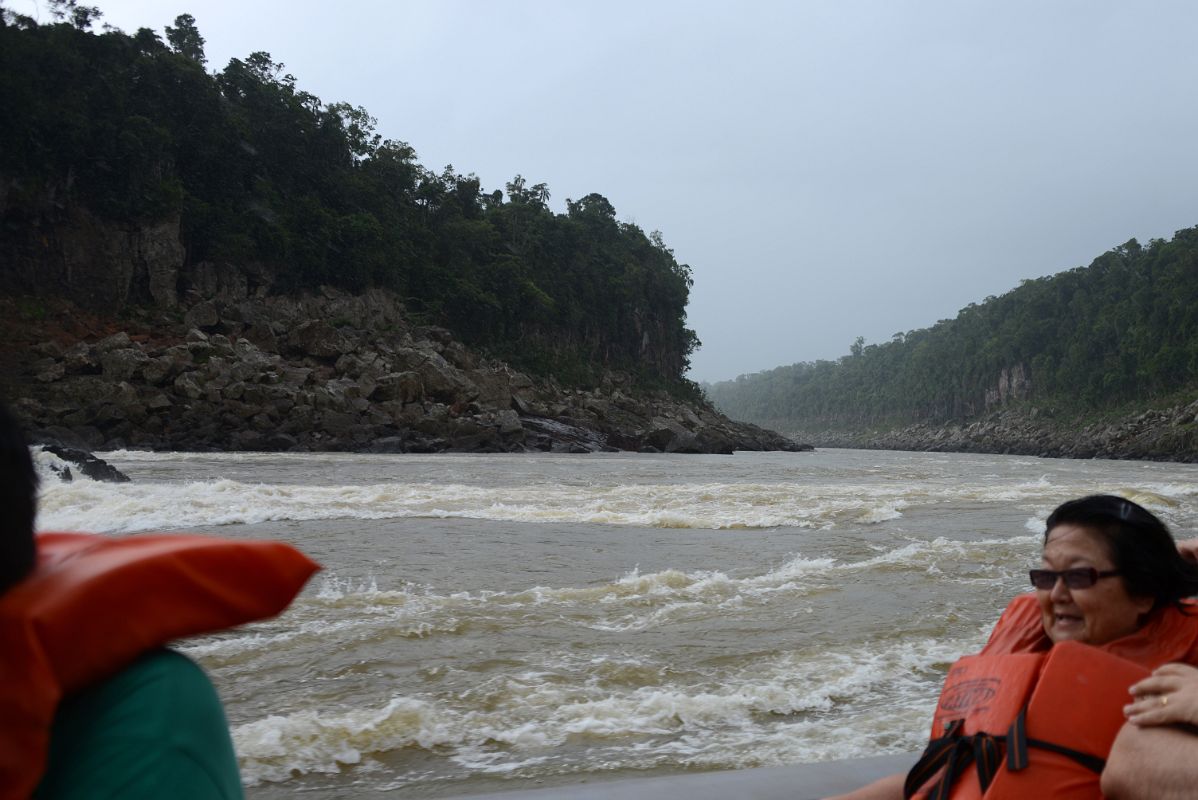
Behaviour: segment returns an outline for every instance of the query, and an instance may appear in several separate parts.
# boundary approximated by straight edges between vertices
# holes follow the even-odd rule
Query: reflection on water
[[[635,773],[780,764],[920,749],[943,671],[959,654],[977,649],[1006,601],[1024,588],[1026,567],[1037,558],[1041,520],[1059,501],[1098,490],[1134,496],[1187,536],[1198,526],[1198,468],[1188,465],[826,450],[808,454],[517,456],[200,455],[117,453],[108,457],[135,480],[123,486],[45,479],[41,527],[125,531],[179,528],[292,541],[326,566],[290,611],[277,620],[189,642],[182,648],[208,668],[225,700],[251,798],[281,797],[303,790],[328,798],[390,789],[397,796],[425,797]]]

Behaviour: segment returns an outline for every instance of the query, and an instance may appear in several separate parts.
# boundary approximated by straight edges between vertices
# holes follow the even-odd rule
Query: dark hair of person
[[[36,554],[34,532],[38,480],[26,441],[19,427],[4,406],[0,404],[0,594],[23,578],[34,566]]]
[[[1121,497],[1110,495],[1094,495],[1065,502],[1052,512],[1046,521],[1045,542],[1053,529],[1062,523],[1070,523],[1090,529],[1100,534],[1108,546],[1115,568],[1121,572],[1129,594],[1134,597],[1154,597],[1154,610],[1198,594],[1198,566],[1181,557],[1169,528],[1160,519],[1136,503]]]

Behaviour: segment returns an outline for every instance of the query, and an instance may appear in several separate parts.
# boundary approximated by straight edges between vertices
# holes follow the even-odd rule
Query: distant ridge
[[[986,445],[961,430],[1003,414],[1008,428],[1035,418],[1042,436],[1068,433],[1084,426],[1117,426],[1152,409],[1180,409],[1176,414],[1163,414],[1161,424],[1172,431],[1167,444],[1122,453],[1117,446],[1105,447],[1101,436],[1080,454],[1040,444],[1044,454],[1187,458],[1193,454],[1192,418],[1182,412],[1198,395],[1198,227],[1179,230],[1171,240],[1153,239],[1145,247],[1133,239],[1096,258],[1090,265],[1029,281],[1007,293],[963,308],[954,319],[942,320],[929,328],[896,334],[891,342],[866,345],[860,337],[847,355],[837,360],[794,364],[703,387],[710,399],[729,416],[793,433],[800,432],[815,444],[902,446],[907,449],[976,449],[1036,452],[1035,438],[1018,446],[1000,431],[1004,426],[976,427],[988,436]]]

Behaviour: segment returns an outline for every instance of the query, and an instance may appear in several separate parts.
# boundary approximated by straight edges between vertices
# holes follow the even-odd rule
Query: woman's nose
[[[1056,601],[1066,601],[1070,599],[1070,594],[1063,575],[1058,575],[1050,593],[1050,598]]]

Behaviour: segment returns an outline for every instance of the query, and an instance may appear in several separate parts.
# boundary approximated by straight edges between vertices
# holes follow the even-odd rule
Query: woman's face
[[[1140,627],[1142,617],[1153,607],[1152,597],[1133,597],[1128,594],[1124,580],[1120,575],[1099,579],[1093,586],[1083,589],[1069,589],[1062,579],[1058,579],[1051,590],[1037,590],[1044,631],[1054,643],[1070,640],[1093,645],[1101,645],[1132,633]],[[1101,572],[1117,569],[1102,534],[1072,523],[1061,523],[1049,532],[1042,556],[1043,568],[1058,571],[1078,567],[1091,567]]]

